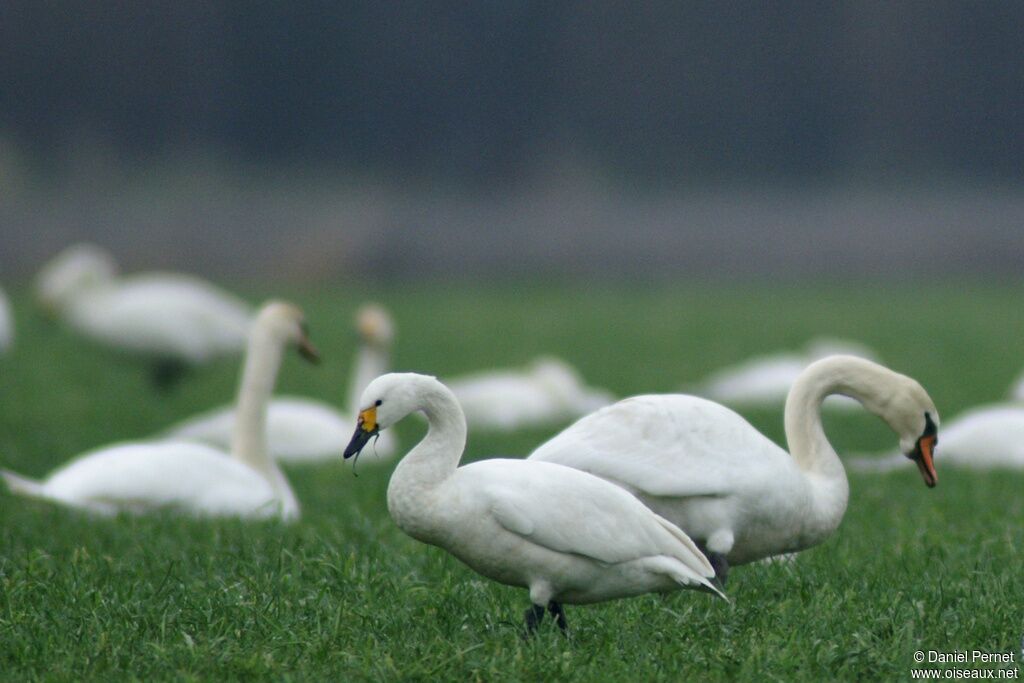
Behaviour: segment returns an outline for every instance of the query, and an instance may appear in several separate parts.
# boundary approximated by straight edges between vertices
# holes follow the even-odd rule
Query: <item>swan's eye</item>
[[[379,407],[380,406],[382,405],[382,401],[383,400],[379,399],[375,401],[375,406]]]

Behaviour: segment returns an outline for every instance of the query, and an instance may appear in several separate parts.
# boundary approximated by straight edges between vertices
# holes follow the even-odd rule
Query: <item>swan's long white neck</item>
[[[238,393],[231,447],[231,456],[262,474],[268,481],[283,504],[283,511],[287,517],[298,509],[295,497],[283,474],[269,455],[266,439],[267,409],[272,396],[284,349],[284,341],[260,325],[258,321],[252,327]]]
[[[432,533],[420,511],[429,507],[435,490],[456,471],[465,447],[467,431],[464,414],[453,393],[436,379],[423,376],[412,376],[414,402],[409,412],[419,410],[425,414],[428,422],[428,433],[400,462],[392,475],[388,489],[388,508],[397,524],[405,531],[415,537],[430,543]]]
[[[816,525],[829,531],[837,526],[845,511],[849,494],[849,486],[844,467],[837,454],[825,435],[821,419],[821,406],[824,399],[831,394],[842,394],[858,400],[869,411],[880,414],[893,385],[896,374],[872,362],[850,356],[835,356],[813,363],[799,377],[790,390],[785,407],[785,429],[789,450],[797,465],[807,476],[814,502]]]
[[[356,415],[360,408],[359,404],[363,391],[373,379],[388,372],[390,361],[390,355],[386,346],[361,341],[357,351],[350,383],[348,399],[348,406],[352,415]]]

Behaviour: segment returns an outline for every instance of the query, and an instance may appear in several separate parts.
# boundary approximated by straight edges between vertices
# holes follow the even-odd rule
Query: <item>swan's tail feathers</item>
[[[680,528],[668,520],[656,515],[655,516],[662,527],[671,534],[675,551],[672,557],[651,558],[659,570],[669,575],[678,583],[685,586],[697,586],[722,598],[728,600],[715,583],[716,572],[710,561],[691,538]]]
[[[677,558],[666,556],[654,556],[642,560],[648,570],[657,573],[666,575],[681,586],[695,588],[702,591],[711,593],[727,601],[729,600],[713,581],[713,572],[711,577],[705,576]]]
[[[691,567],[700,567],[700,572],[704,577],[713,578],[716,573],[713,566],[696,544],[683,530],[668,520],[658,515],[654,515],[661,526],[672,535],[673,539],[684,547],[677,549],[676,556],[685,564]]]
[[[14,494],[34,498],[46,498],[43,488],[43,486],[40,482],[27,478],[8,470],[0,470],[0,475],[4,480],[9,490]]]
[[[897,453],[881,456],[870,456],[866,455],[854,457],[846,458],[845,461],[850,470],[859,472],[880,473],[888,472],[899,469],[909,464],[909,460],[901,454]]]

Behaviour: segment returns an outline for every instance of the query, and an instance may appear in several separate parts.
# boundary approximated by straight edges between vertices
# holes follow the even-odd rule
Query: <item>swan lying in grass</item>
[[[339,444],[348,439],[361,394],[370,381],[388,370],[390,350],[394,335],[391,317],[382,307],[368,304],[360,309],[355,319],[360,342],[352,374],[349,396],[350,414],[344,414],[328,404],[304,398],[290,396],[274,398],[269,404],[267,422],[267,444],[271,456],[281,462],[313,462],[336,458]],[[164,433],[163,438],[203,442],[223,448],[229,443],[234,429],[235,409],[228,405],[188,419]],[[391,432],[382,435],[372,449],[379,462],[393,455],[397,445]]]
[[[468,426],[474,430],[511,431],[515,429],[556,425],[586,414],[612,402],[614,398],[609,392],[586,386],[576,371],[562,360],[551,357],[540,357],[523,370],[505,370],[480,372],[449,380],[447,384],[465,410]]]
[[[999,404],[977,407],[950,420],[943,428],[942,443],[942,465],[978,469],[1024,469],[1024,406],[1008,404]],[[847,459],[847,464],[851,470],[881,472],[897,469],[906,464],[906,460],[899,453]]]
[[[554,464],[503,459],[484,460],[458,467],[466,442],[466,421],[454,394],[434,378],[415,374],[387,374],[372,381],[363,394],[356,431],[344,454],[348,458],[358,454],[370,439],[414,411],[423,411],[430,427],[424,439],[400,461],[391,478],[387,494],[388,509],[398,526],[413,538],[443,548],[481,574],[502,583],[529,588],[532,607],[526,614],[527,629],[534,630],[548,609],[561,629],[567,628],[562,603],[589,603],[684,587],[702,587],[712,591],[713,568],[685,533],[655,514],[623,490],[593,476]]]
[[[852,397],[883,420],[899,435],[901,452],[916,462],[929,488],[938,482],[932,459],[940,417],[930,397],[916,381],[867,360],[850,356],[835,356],[818,361],[804,370],[790,391],[784,414],[789,454],[731,410],[711,401],[687,395],[649,395],[626,399],[581,419],[530,454],[529,461],[557,463],[589,472],[624,487],[657,512],[680,527],[706,549],[720,579],[724,581],[729,565],[743,564],[774,555],[793,552],[821,543],[837,528],[846,510],[849,489],[844,467],[824,434],[819,408],[826,396],[837,393]]]
[[[165,509],[202,516],[277,517],[291,521],[299,516],[299,505],[287,481],[267,453],[265,442],[266,406],[272,392],[285,345],[294,343],[305,358],[316,360],[316,353],[305,335],[302,312],[290,304],[272,301],[263,307],[252,328],[238,396],[238,419],[230,455],[206,445],[184,442],[139,442],[114,445],[84,454],[52,473],[47,479],[38,483],[8,471],[0,471],[12,493],[46,500],[95,513],[108,515],[120,512],[141,513]]]
[[[37,297],[44,309],[59,316],[73,330],[103,345],[147,357],[154,362],[154,380],[159,387],[173,384],[187,367],[202,364],[221,356],[236,354],[244,348],[253,313],[251,307],[235,297],[198,278],[180,274],[148,273],[119,278],[113,258],[106,252],[92,245],[75,245],[65,250],[44,267],[37,278]]]
[[[803,352],[784,352],[756,357],[716,371],[688,390],[695,394],[714,401],[744,408],[783,406],[792,385],[808,365],[823,358],[834,355],[852,355],[877,362],[877,357],[870,349],[856,342],[823,338],[811,340]],[[831,408],[856,408],[858,403],[845,397],[836,396],[829,399],[825,405]]]
[[[0,354],[5,353],[10,350],[13,345],[14,337],[14,324],[13,317],[9,303],[4,291],[0,288]]]

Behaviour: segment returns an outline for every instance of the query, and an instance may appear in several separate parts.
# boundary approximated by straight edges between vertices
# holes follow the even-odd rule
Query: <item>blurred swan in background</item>
[[[446,380],[447,385],[463,407],[469,429],[484,431],[511,431],[515,429],[558,425],[614,402],[614,396],[608,391],[587,386],[575,369],[561,359],[545,356],[536,359],[524,369],[484,371]]]
[[[37,299],[47,313],[55,315],[76,332],[103,345],[149,358],[154,362],[154,381],[161,388],[173,384],[187,367],[205,363],[217,357],[239,353],[244,347],[254,311],[249,305],[204,280],[184,274],[155,272],[119,277],[115,261],[109,253],[94,245],[80,244],[69,247],[44,266],[36,280]]]
[[[299,505],[284,475],[267,453],[265,431],[266,411],[286,344],[296,344],[302,356],[315,361],[317,356],[304,331],[304,318],[298,307],[282,302],[270,302],[262,308],[252,328],[238,395],[239,414],[230,453],[202,444],[187,442],[133,442],[104,447],[78,457],[38,482],[2,469],[0,473],[14,494],[46,500],[99,514],[144,513],[166,509],[201,516],[231,516],[293,520],[299,517]]]
[[[329,404],[300,397],[286,396],[273,398],[269,404],[267,422],[267,442],[270,455],[281,462],[313,462],[337,459],[340,449],[349,439],[362,392],[372,379],[387,372],[390,366],[390,352],[394,336],[394,325],[390,314],[379,305],[369,304],[360,308],[355,318],[359,342],[348,393],[350,413],[341,412]],[[163,439],[198,441],[221,447],[229,443],[234,429],[235,408],[226,406],[190,418],[164,432]],[[370,462],[381,461],[394,455],[397,445],[393,433],[388,432],[381,435],[370,450],[377,457]]]
[[[384,375],[371,382],[363,394],[356,430],[343,456],[356,456],[370,439],[416,410],[425,413],[429,426],[426,437],[399,462],[387,487],[387,506],[397,525],[412,538],[445,549],[477,572],[500,583],[528,588],[533,606],[526,614],[527,630],[535,630],[547,609],[563,631],[567,627],[561,603],[583,604],[687,587],[717,591],[709,581],[715,571],[687,535],[622,489],[589,474],[558,465],[514,459],[483,460],[459,467],[466,440],[466,421],[454,394],[434,377],[405,373]]]
[[[932,459],[940,417],[931,399],[917,381],[862,358],[835,355],[812,364],[802,372],[789,393],[785,409],[785,430],[790,452],[786,452],[733,411],[717,403],[689,395],[651,395],[628,398],[583,418],[535,450],[528,460],[562,464],[594,474],[626,488],[657,513],[680,527],[706,549],[722,580],[729,566],[804,549],[824,541],[838,526],[846,511],[849,489],[844,466],[823,432],[820,409],[825,396],[837,393],[852,397],[887,423],[899,435],[901,451],[916,462],[928,487],[938,483]]]
[[[978,469],[1024,469],[1024,406],[1009,404],[993,404],[974,408],[961,414],[947,422],[943,429],[940,459],[943,467],[951,466]],[[873,456],[850,458],[846,461],[851,470],[866,472],[884,472],[897,469],[907,464],[905,458],[896,453]]]
[[[858,342],[827,338],[818,338],[810,341],[802,352],[783,352],[755,357],[737,364],[713,372],[707,378],[684,390],[711,400],[742,408],[782,406],[793,384],[806,367],[817,360],[834,355],[849,355],[878,362],[877,354]],[[833,396],[824,404],[831,408],[857,408],[857,402],[846,397]]]
[[[0,354],[6,353],[12,348],[14,340],[14,321],[12,311],[7,297],[2,288],[0,291]]]

